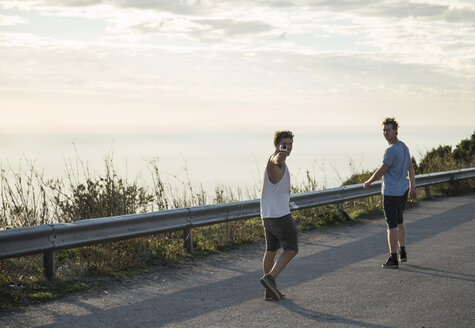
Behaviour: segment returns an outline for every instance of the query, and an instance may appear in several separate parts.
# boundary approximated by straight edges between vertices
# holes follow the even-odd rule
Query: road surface
[[[106,285],[102,288],[68,296],[56,301],[28,307],[18,312],[0,314],[0,327],[82,327],[86,328],[107,327],[350,327],[475,327],[475,194],[437,199],[419,203],[406,210],[405,217],[408,236],[408,262],[396,270],[380,268],[388,256],[384,219],[364,220],[339,227],[300,233],[300,253],[278,279],[278,286],[287,297],[279,302],[263,300],[263,288],[260,283],[263,242],[173,266],[156,268],[153,272]]]

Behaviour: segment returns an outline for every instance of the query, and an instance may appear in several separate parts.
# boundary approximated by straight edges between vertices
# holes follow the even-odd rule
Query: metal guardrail
[[[192,252],[192,228],[202,226],[255,217],[260,216],[260,208],[259,199],[222,204],[201,206],[147,213],[104,218],[83,220],[72,223],[60,223],[5,230],[0,232],[0,259],[43,253],[44,255],[45,273],[48,279],[53,280],[55,271],[54,252],[59,250],[68,249],[111,241],[120,240],[154,234],[161,232],[167,232],[180,230],[184,231],[185,246],[188,252]],[[361,184],[340,187],[291,195],[290,200],[291,210],[301,209],[342,202],[363,197],[379,194],[381,187],[381,181],[372,184],[369,189],[363,189]],[[430,185],[464,179],[475,178],[475,168],[471,168],[426,174],[416,176],[416,187],[426,186],[426,193],[430,194]]]

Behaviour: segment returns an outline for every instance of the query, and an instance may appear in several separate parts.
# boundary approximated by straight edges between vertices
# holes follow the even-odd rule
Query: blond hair
[[[382,123],[382,125],[392,125],[393,129],[396,130],[399,126],[398,122],[396,121],[394,117],[386,117]]]

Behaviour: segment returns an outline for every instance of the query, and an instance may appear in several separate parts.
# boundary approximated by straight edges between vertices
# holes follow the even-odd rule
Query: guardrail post
[[[192,230],[193,229],[189,228],[184,230],[183,231],[184,247],[187,253],[192,254],[193,252],[193,243],[192,234]]]
[[[430,185],[426,185],[425,188],[426,197],[429,198],[431,197],[430,192]]]
[[[47,280],[52,282],[55,278],[56,269],[55,258],[55,253],[52,251],[48,251],[50,252],[45,252],[43,255],[43,260],[44,274]]]
[[[350,216],[344,211],[344,207],[343,202],[339,202],[341,203],[337,203],[336,207],[338,211],[345,219],[347,221],[351,220]]]

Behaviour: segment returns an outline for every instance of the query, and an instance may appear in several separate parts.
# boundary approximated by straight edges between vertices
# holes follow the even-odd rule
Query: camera
[[[287,146],[286,144],[282,144],[280,145],[279,146],[279,151],[286,152],[287,150]]]

